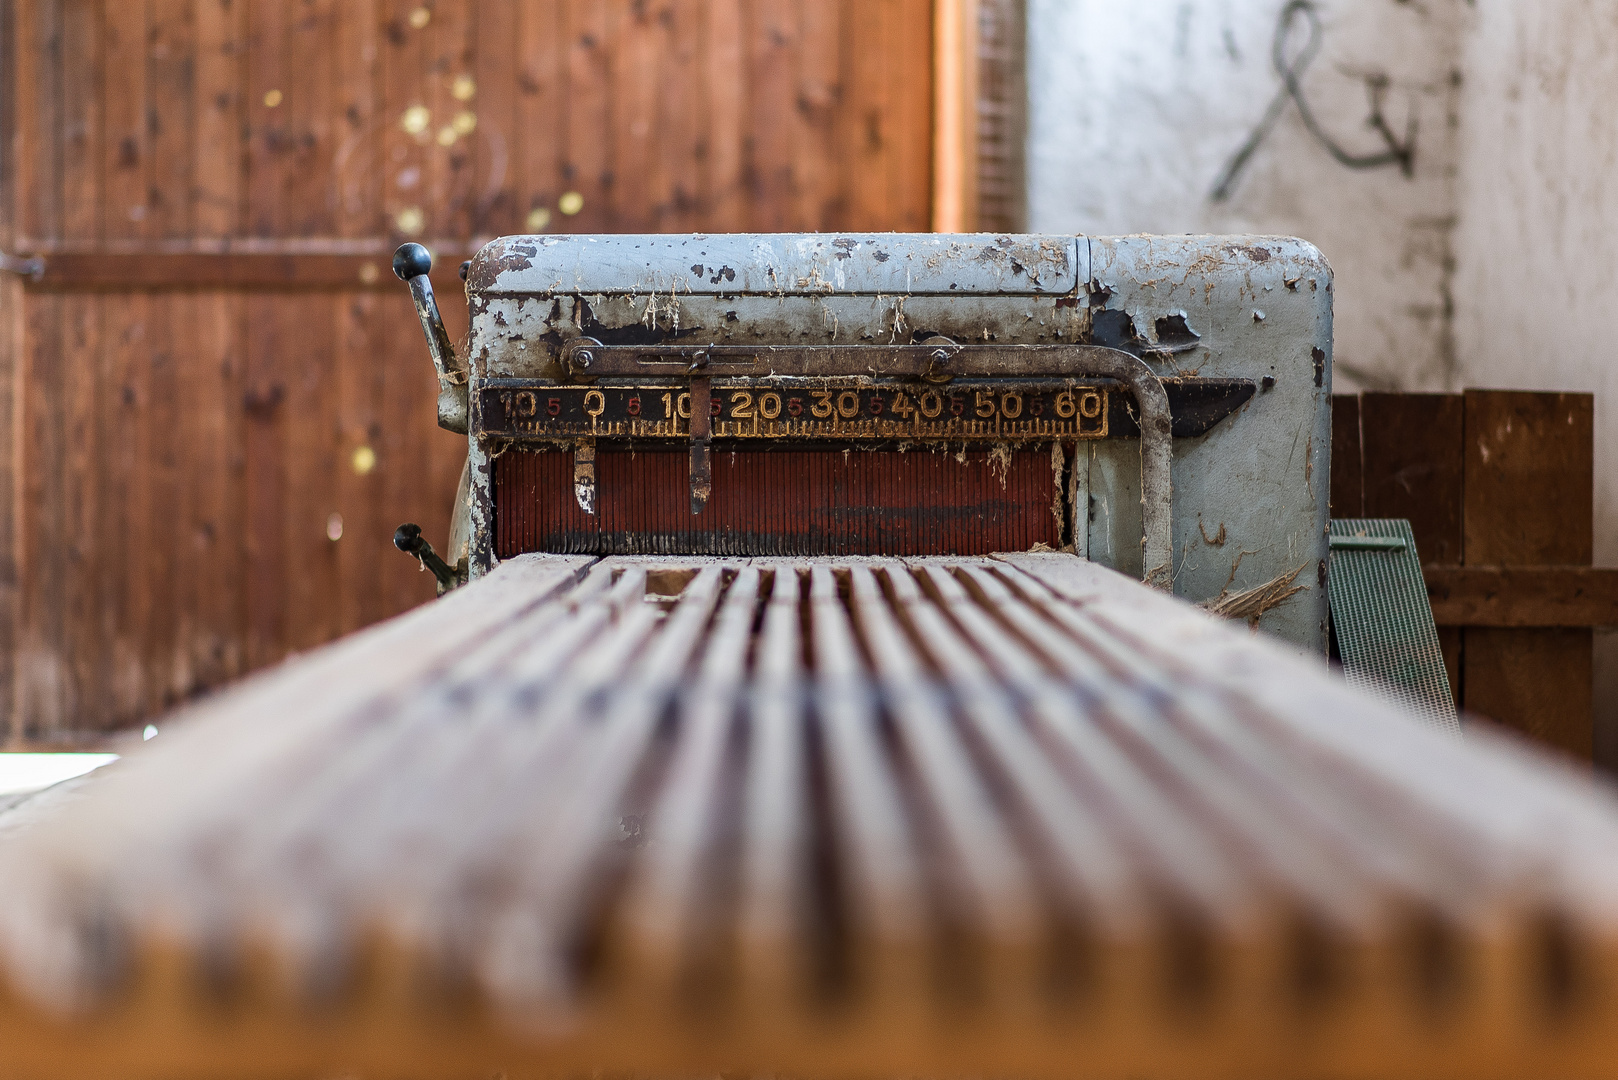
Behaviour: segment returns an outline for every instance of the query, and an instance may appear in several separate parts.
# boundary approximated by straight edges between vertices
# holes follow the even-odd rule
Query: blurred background
[[[414,519],[441,543],[465,443],[433,424],[435,382],[406,292],[387,270],[392,247],[409,238],[428,244],[451,332],[465,330],[455,267],[489,238],[512,232],[979,229],[1094,233],[1235,231],[1298,234],[1320,245],[1337,269],[1337,389],[1454,391],[1466,386],[1595,391],[1595,563],[1618,561],[1607,317],[1618,295],[1604,258],[1618,246],[1617,131],[1605,103],[1618,87],[1618,8],[1593,0],[612,0],[146,0],[0,0],[0,247],[17,273],[0,273],[0,537],[0,731],[11,746],[84,745],[223,681],[431,598],[433,580],[390,546],[395,525]],[[1612,647],[1598,632],[1594,653],[1598,746],[1614,729]]]

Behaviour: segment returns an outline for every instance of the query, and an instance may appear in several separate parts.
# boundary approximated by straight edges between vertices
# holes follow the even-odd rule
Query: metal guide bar
[[[1015,442],[1107,438],[1110,416],[1124,409],[1108,388],[1044,383],[976,383],[966,386],[860,384],[847,379],[792,383],[777,379],[711,381],[708,409],[712,438],[842,440],[918,440]],[[482,433],[517,439],[621,438],[688,438],[696,399],[679,384],[563,386],[504,382],[481,385]]]
[[[563,350],[563,360],[575,375],[592,377],[685,376],[700,370],[711,376],[836,376],[915,377],[943,383],[956,376],[1001,377],[1113,377],[1129,383],[1139,359],[1120,350],[1090,345],[963,345],[938,336],[919,344],[729,346],[709,345],[606,345],[586,337],[572,339]]]
[[[1133,403],[1114,379],[961,380],[942,385],[913,380],[874,380],[843,376],[834,378],[734,377],[711,379],[710,411],[714,438],[765,439],[1036,442],[1140,436]],[[576,438],[659,439],[688,437],[693,398],[681,382],[597,382],[590,386],[525,379],[499,378],[480,382],[480,434],[507,439],[567,440]],[[1250,380],[1228,379],[1162,379],[1169,400],[1175,439],[1202,436],[1252,396],[1254,388]]]

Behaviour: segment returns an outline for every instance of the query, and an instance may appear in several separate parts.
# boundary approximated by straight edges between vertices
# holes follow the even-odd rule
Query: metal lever
[[[429,276],[432,265],[431,254],[421,244],[407,243],[397,249],[392,262],[394,273],[409,286],[440,384],[437,408],[439,426],[464,435],[468,430],[469,398],[467,370],[456,356],[440,314]]]
[[[461,582],[456,569],[449,566],[435,551],[429,542],[423,537],[421,528],[416,523],[405,523],[398,527],[394,535],[393,542],[398,549],[417,558],[419,562],[434,574],[437,582],[437,590],[440,595],[456,587]]]
[[[39,256],[29,257],[18,257],[0,251],[0,271],[8,271],[27,277],[36,282],[42,278],[46,267],[45,259]]]

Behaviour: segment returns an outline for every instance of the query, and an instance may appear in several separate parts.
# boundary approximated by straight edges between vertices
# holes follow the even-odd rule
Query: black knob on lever
[[[440,426],[463,434],[468,430],[468,407],[467,372],[457,358],[437,306],[429,275],[432,265],[431,253],[418,243],[407,243],[397,248],[392,264],[395,274],[409,286],[440,384],[438,410]]]
[[[400,246],[395,253],[392,262],[393,271],[400,280],[408,282],[413,278],[429,274],[432,266],[432,258],[430,253],[424,246],[417,243],[407,243]]]

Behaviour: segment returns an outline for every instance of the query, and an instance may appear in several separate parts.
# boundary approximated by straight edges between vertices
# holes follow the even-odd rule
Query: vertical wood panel
[[[848,228],[866,229],[901,216],[889,213],[889,169],[894,164],[887,160],[888,140],[892,124],[888,69],[894,58],[885,51],[857,48],[859,41],[888,40],[892,0],[874,0],[848,4],[849,19],[845,33],[845,59],[851,91],[851,106],[843,117],[843,153],[848,165],[847,182],[850,200]]]
[[[177,658],[182,668],[175,690],[183,695],[218,684],[242,672],[245,659],[242,641],[247,609],[241,572],[246,560],[242,489],[245,461],[242,395],[244,298],[232,295],[199,294],[187,297],[182,324],[186,337],[176,350],[176,400],[186,446],[177,519],[172,539],[177,561],[174,601],[179,610]]]
[[[1363,441],[1363,493],[1365,517],[1409,518],[1422,562],[1454,565],[1462,561],[1463,400],[1459,394],[1390,394],[1364,393],[1360,399],[1360,425]]]
[[[196,58],[194,80],[193,176],[191,222],[196,236],[221,237],[238,234],[240,226],[241,185],[244,148],[242,130],[245,120],[241,56],[245,48],[245,4],[231,0],[196,0],[195,16]]]
[[[140,564],[145,581],[148,617],[142,622],[146,666],[150,675],[144,711],[155,712],[185,697],[195,683],[186,634],[191,614],[188,604],[174,602],[187,563],[183,546],[188,538],[184,510],[193,479],[190,459],[194,448],[183,427],[194,418],[182,411],[183,387],[194,380],[196,309],[193,297],[184,293],[151,298],[148,308],[148,392],[140,420],[149,440],[141,471],[149,517]],[[197,57],[193,0],[148,0],[148,23],[145,39],[148,97],[146,112],[148,207],[145,225],[149,237],[166,240],[191,236],[195,155],[195,72]]]
[[[1593,398],[1584,394],[1547,394],[1501,391],[1468,391],[1465,395],[1465,562],[1476,565],[1590,564],[1593,551]],[[1464,674],[1467,707],[1586,760],[1593,756],[1592,633],[1589,629],[1519,630],[1468,628],[1465,633]]]
[[[258,667],[284,656],[287,639],[286,583],[281,575],[287,563],[285,538],[282,527],[287,515],[280,467],[286,456],[284,423],[286,389],[279,376],[274,357],[293,344],[285,339],[281,314],[282,298],[255,295],[245,298],[246,315],[244,476],[246,553],[246,659],[249,667]]]
[[[426,175],[427,147],[431,139],[430,110],[421,76],[425,57],[423,37],[410,23],[410,15],[417,5],[411,0],[384,0],[381,48],[382,90],[378,129],[381,138],[380,195],[385,226],[394,242],[420,238],[426,229],[430,178]],[[406,129],[407,120],[424,125],[419,131]],[[416,109],[429,110],[422,119]]]
[[[1466,446],[1465,517],[1466,562],[1481,565],[1589,564],[1593,553],[1593,400],[1590,395],[1471,390],[1465,393]]]
[[[247,213],[244,232],[254,237],[271,237],[285,232],[280,217],[282,199],[271,161],[293,138],[289,127],[291,111],[287,106],[283,84],[283,50],[282,17],[287,11],[278,3],[248,3],[246,7],[248,25],[243,73],[245,128],[248,139],[244,178]],[[276,106],[266,104],[271,91],[279,91],[283,96]]]
[[[152,680],[148,633],[150,584],[145,560],[152,517],[147,486],[151,472],[146,425],[140,421],[150,398],[146,361],[149,310],[163,298],[133,295],[103,300],[103,377],[99,399],[102,436],[119,451],[100,462],[106,478],[98,532],[98,591],[103,597],[110,705],[114,719],[136,717],[144,714]],[[103,235],[107,242],[130,244],[147,238],[150,188],[145,4],[103,5],[103,121],[106,138],[102,149]]]
[[[477,237],[492,237],[521,231],[518,175],[522,145],[518,117],[520,92],[518,71],[521,6],[515,3],[481,4],[476,9],[475,42],[471,55],[472,97],[457,102],[458,112],[470,113],[477,121],[470,139],[474,204],[470,230]]]
[[[465,238],[471,236],[474,207],[472,139],[460,135],[453,122],[462,105],[453,95],[454,79],[472,73],[471,52],[475,20],[472,0],[449,0],[431,7],[432,17],[421,33],[427,46],[426,66],[420,73],[425,101],[431,112],[431,150],[427,153],[428,197],[428,237]]]
[[[116,720],[140,716],[146,692],[141,633],[140,578],[130,555],[139,550],[145,520],[135,491],[145,464],[140,455],[142,391],[138,354],[144,345],[146,297],[113,295],[102,300],[104,325],[99,428],[107,443],[120,449],[98,463],[106,479],[97,530],[99,549],[97,585],[104,622],[104,654],[109,670],[109,711]]]
[[[64,0],[62,7],[62,82],[63,92],[60,143],[63,207],[62,236],[69,240],[91,243],[100,239],[102,202],[100,184],[101,118],[102,80],[100,3],[90,0]]]
[[[19,626],[17,558],[21,542],[18,510],[20,486],[17,482],[21,443],[21,425],[17,422],[16,407],[25,323],[23,286],[16,275],[0,275],[0,549],[0,663],[0,742],[14,742],[22,738],[25,714],[17,707],[15,673]],[[18,114],[18,96],[22,85],[0,76],[0,246],[0,250],[16,250],[18,214],[18,155],[25,143]],[[18,70],[18,5],[15,0],[0,0],[0,72]]]
[[[513,133],[513,156],[520,195],[516,228],[530,232],[550,226],[555,218],[567,125],[565,62],[568,50],[559,0],[525,0],[520,9],[519,72],[516,88],[517,118]]]
[[[657,215],[654,193],[664,167],[658,162],[656,129],[658,120],[657,79],[662,37],[659,15],[670,13],[666,3],[641,2],[621,7],[612,52],[614,57],[612,107],[611,205],[615,216],[628,221],[652,221]]]
[[[617,135],[613,99],[615,74],[610,45],[622,3],[617,0],[603,0],[590,4],[571,3],[564,6],[564,33],[567,44],[568,95],[565,142],[559,199],[571,191],[583,197],[582,207],[576,215],[558,215],[551,220],[553,231],[574,232],[613,231],[615,211],[622,212],[612,194],[616,180],[612,166]]]
[[[61,14],[59,2],[24,0],[16,5],[16,34],[20,47],[13,53],[19,116],[22,122],[17,141],[17,224],[20,235],[26,239],[50,238],[60,234],[60,150],[56,134],[60,129],[59,103],[62,85],[59,21]]]
[[[363,454],[377,455],[376,438],[384,419],[378,386],[389,370],[373,340],[379,298],[368,292],[343,292],[330,299],[334,329],[334,378],[338,408],[333,511],[342,517],[342,533],[334,548],[338,593],[333,602],[338,632],[348,632],[388,615],[381,602],[385,552],[376,542],[385,526],[386,508],[378,496],[379,470],[388,466],[381,461],[364,472],[355,466]],[[339,115],[333,174],[337,235],[361,239],[386,228],[380,209],[379,188],[388,170],[381,156],[381,128],[388,120],[382,109],[381,13],[371,0],[350,0],[334,28],[334,75]],[[388,272],[379,259],[371,271],[380,275]]]
[[[62,391],[60,315],[63,297],[30,298],[25,321],[24,378],[20,380],[23,415],[21,473],[23,520],[18,555],[20,566],[28,568],[21,581],[19,614],[23,630],[18,643],[16,678],[17,708],[24,719],[23,734],[63,727],[68,718],[70,673],[60,647],[65,638],[65,606],[49,586],[67,570],[60,543],[51,542],[66,534],[65,502],[60,496],[65,447],[60,414],[55,408]]]
[[[697,231],[708,210],[704,176],[710,136],[710,118],[705,107],[704,4],[698,0],[668,0],[658,11],[658,54],[654,65],[656,118],[653,123],[653,147],[656,163],[653,203],[656,215],[648,226],[658,231]]]
[[[707,222],[739,223],[746,220],[746,132],[748,111],[748,69],[745,63],[745,42],[749,35],[748,7],[739,0],[711,0],[706,7],[703,46],[706,58],[704,86],[709,133],[706,141],[703,204],[709,211]]]
[[[61,473],[63,511],[60,558],[54,560],[67,576],[56,584],[65,596],[64,638],[51,644],[62,657],[70,682],[67,719],[108,696],[107,672],[100,651],[80,644],[101,641],[101,614],[94,570],[103,554],[96,529],[101,509],[101,478],[99,464],[108,452],[97,420],[102,348],[101,304],[92,297],[64,297],[60,299],[62,328],[60,367],[62,371],[61,396],[54,406],[62,412],[65,456]]]
[[[192,212],[196,124],[193,90],[198,57],[192,0],[149,0],[146,42],[147,79],[151,95],[145,118],[149,141],[149,199],[150,235],[167,239],[189,237],[194,231]]]
[[[60,373],[39,373],[36,389],[48,390],[31,403],[58,415],[39,419],[61,430],[63,459],[56,468],[44,447],[30,445],[24,449],[25,462],[37,463],[61,504],[61,518],[39,517],[32,550],[56,549],[48,564],[66,575],[59,583],[38,582],[45,604],[53,587],[60,593],[60,638],[47,632],[37,644],[41,665],[58,667],[64,682],[62,724],[90,704],[107,700],[110,688],[102,650],[80,644],[104,641],[95,569],[104,553],[96,529],[102,507],[99,461],[109,451],[98,423],[101,353],[101,304],[92,297],[63,297],[57,302],[60,355],[51,360]],[[83,0],[64,0],[60,7],[60,181],[63,237],[86,244],[98,243],[102,234],[101,172],[103,79],[101,5]],[[53,535],[53,520],[64,532]],[[47,650],[55,659],[42,658]]]
[[[800,11],[801,32],[797,48],[798,84],[793,103],[794,170],[797,187],[794,217],[798,222],[811,223],[843,220],[836,119],[843,92],[840,67],[843,4],[826,3],[803,5]]]
[[[246,561],[243,479],[245,475],[244,382],[246,334],[244,297],[222,293],[196,293],[184,324],[193,334],[194,356],[182,350],[178,401],[183,431],[194,450],[186,457],[180,535],[175,539],[184,572],[176,590],[181,611],[180,645],[189,680],[185,693],[216,685],[242,672],[245,662],[246,595],[243,574]],[[231,236],[240,229],[246,145],[242,129],[246,119],[243,54],[246,47],[246,5],[232,0],[195,0],[196,63],[193,84],[194,154],[191,214],[197,236]]]
[[[889,178],[887,213],[873,228],[906,231],[928,231],[932,221],[930,200],[923,194],[932,191],[933,80],[931,59],[923,45],[932,38],[932,6],[929,0],[884,0],[889,5],[887,46],[889,83],[887,105],[889,141],[885,173]]]
[[[785,231],[794,228],[798,210],[794,176],[797,111],[794,106],[799,5],[789,0],[761,0],[753,6],[753,20],[746,45],[750,84],[746,89],[749,99],[749,120],[744,145],[744,167],[751,204],[750,227],[756,231]]]
[[[925,228],[929,206],[928,0],[837,0],[807,5],[771,0],[523,0],[513,3],[401,0],[39,0],[0,0],[5,99],[15,99],[0,221],[36,243],[136,251],[155,245],[394,243],[418,236],[455,261],[473,240],[527,228],[560,231]],[[432,579],[390,547],[393,526],[414,519],[442,544],[465,441],[433,426],[436,385],[404,290],[321,295],[213,290],[59,296],[25,293],[10,279],[0,285],[12,319],[0,340],[0,408],[8,418],[0,481],[11,495],[0,520],[12,541],[0,555],[0,698],[11,705],[6,730],[48,733],[137,722],[169,701],[431,597]],[[457,337],[466,323],[458,296],[442,298]],[[420,134],[400,124],[413,104],[429,113]],[[559,213],[565,192],[583,196],[580,214]],[[326,539],[330,514],[343,515],[342,540]],[[360,447],[375,453],[374,469],[354,470]]]

